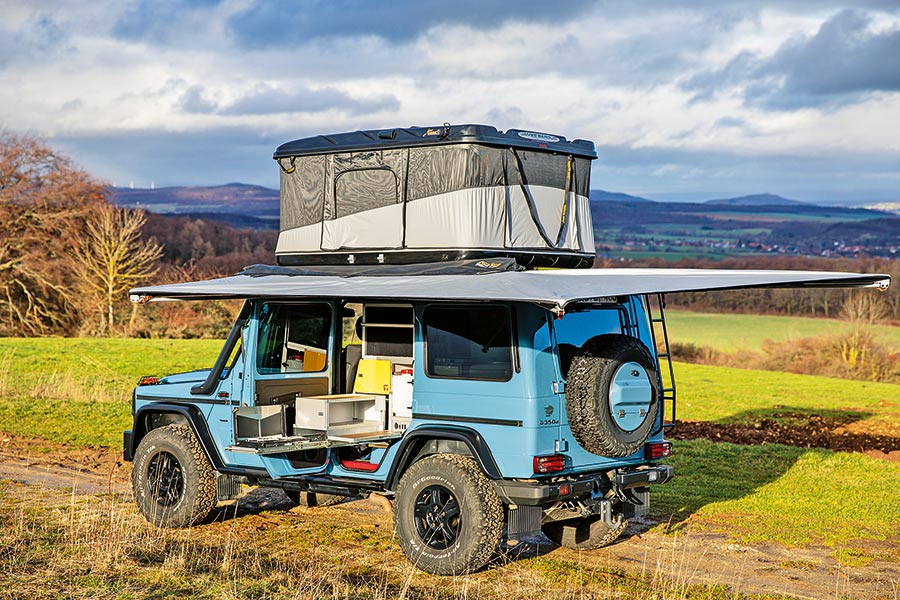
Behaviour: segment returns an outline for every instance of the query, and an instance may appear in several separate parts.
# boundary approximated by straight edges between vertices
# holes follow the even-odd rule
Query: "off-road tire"
[[[145,519],[159,526],[173,528],[190,527],[203,521],[217,504],[216,473],[190,427],[183,425],[168,425],[150,431],[141,441],[135,453],[132,471],[132,487],[135,500]]]
[[[413,464],[400,479],[394,505],[394,519],[395,533],[406,556],[418,569],[437,575],[457,575],[471,573],[483,567],[495,554],[505,527],[503,505],[490,481],[481,471],[473,459],[459,455],[437,454],[425,458]],[[437,527],[432,534],[422,513],[431,513],[435,508],[433,516],[443,522],[446,527]],[[446,500],[441,507],[433,500],[437,497]],[[443,535],[448,531],[454,535]]]
[[[284,490],[284,493],[293,504],[306,507],[323,507],[332,506],[338,504],[344,500],[344,496],[310,492],[306,491]]]
[[[592,550],[606,546],[618,539],[629,523],[624,518],[618,526],[612,528],[598,516],[583,518],[548,523],[542,526],[542,532],[556,544],[568,548],[582,550]]]
[[[586,450],[597,455],[616,458],[629,456],[640,450],[652,432],[659,408],[657,375],[654,360],[646,346],[634,337],[617,334],[609,334],[591,338],[580,348],[571,362],[566,385],[566,408],[569,425],[576,440]],[[610,383],[618,368],[626,362],[636,362],[645,369],[653,389],[652,398],[643,423],[633,431],[623,431],[615,422],[609,408]]]

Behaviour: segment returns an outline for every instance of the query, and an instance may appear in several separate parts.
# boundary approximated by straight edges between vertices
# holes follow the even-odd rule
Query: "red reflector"
[[[159,383],[159,378],[155,376],[143,376],[139,381],[138,385],[154,385]]]
[[[366,461],[345,460],[340,462],[341,466],[347,469],[352,470],[365,471],[372,472],[378,470],[379,464]]]
[[[672,446],[671,442],[653,442],[645,445],[645,458],[650,459],[655,459],[667,457],[672,454]]]
[[[559,487],[559,496],[565,496],[569,494],[570,492],[570,488],[569,484],[561,484]]]
[[[566,469],[566,456],[561,454],[553,454],[555,455],[543,456],[535,456],[533,459],[533,469],[534,473],[547,473],[560,471]]]

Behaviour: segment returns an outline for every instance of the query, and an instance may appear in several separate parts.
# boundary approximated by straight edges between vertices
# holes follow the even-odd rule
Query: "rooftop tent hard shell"
[[[592,141],[568,140],[561,136],[518,130],[501,131],[486,125],[445,126],[363,131],[305,138],[282,144],[273,155],[281,168],[281,227],[275,256],[280,265],[419,262],[476,257],[512,257],[527,266],[590,266],[595,253],[589,199],[590,164],[596,155]]]

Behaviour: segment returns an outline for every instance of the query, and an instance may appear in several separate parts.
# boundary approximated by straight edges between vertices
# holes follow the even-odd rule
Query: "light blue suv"
[[[502,539],[521,539],[541,532],[563,546],[590,550],[613,542],[631,518],[649,510],[649,486],[670,481],[674,470],[657,462],[672,452],[663,436],[667,411],[674,419],[674,390],[662,317],[655,295],[571,299],[561,308],[547,302],[514,300],[502,278],[529,278],[544,287],[556,279],[551,272],[510,273],[449,275],[460,283],[431,298],[418,287],[439,284],[428,275],[347,278],[335,275],[293,276],[295,290],[264,287],[273,275],[243,275],[249,287],[242,292],[162,286],[174,298],[245,297],[242,309],[212,370],[144,379],[134,392],[134,424],[124,437],[125,458],[134,462],[132,479],[136,501],[146,518],[160,526],[185,527],[202,522],[219,500],[236,497],[242,484],[282,488],[293,501],[311,506],[379,493],[393,501],[396,535],[407,557],[419,568],[437,574],[458,574],[480,569],[498,550]],[[321,288],[338,283],[357,291],[327,298]],[[484,288],[484,299],[466,298],[474,293],[453,293],[464,284]],[[407,281],[406,287],[384,292],[394,280]]]

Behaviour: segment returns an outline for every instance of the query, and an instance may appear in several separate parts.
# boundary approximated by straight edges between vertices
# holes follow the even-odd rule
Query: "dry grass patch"
[[[416,570],[407,562],[394,540],[390,517],[365,503],[346,503],[333,508],[284,510],[284,505],[266,500],[249,504],[220,507],[214,521],[188,530],[160,530],[144,521],[127,497],[114,494],[82,496],[5,481],[0,484],[0,598],[164,598],[350,598],[357,599],[408,598],[414,599],[451,598],[621,598],[654,600],[743,598],[732,594],[726,585],[710,586],[695,584],[687,569],[682,577],[671,578],[631,572],[584,561],[582,553],[530,549],[519,555],[515,551],[485,571],[464,577],[435,577]]]

